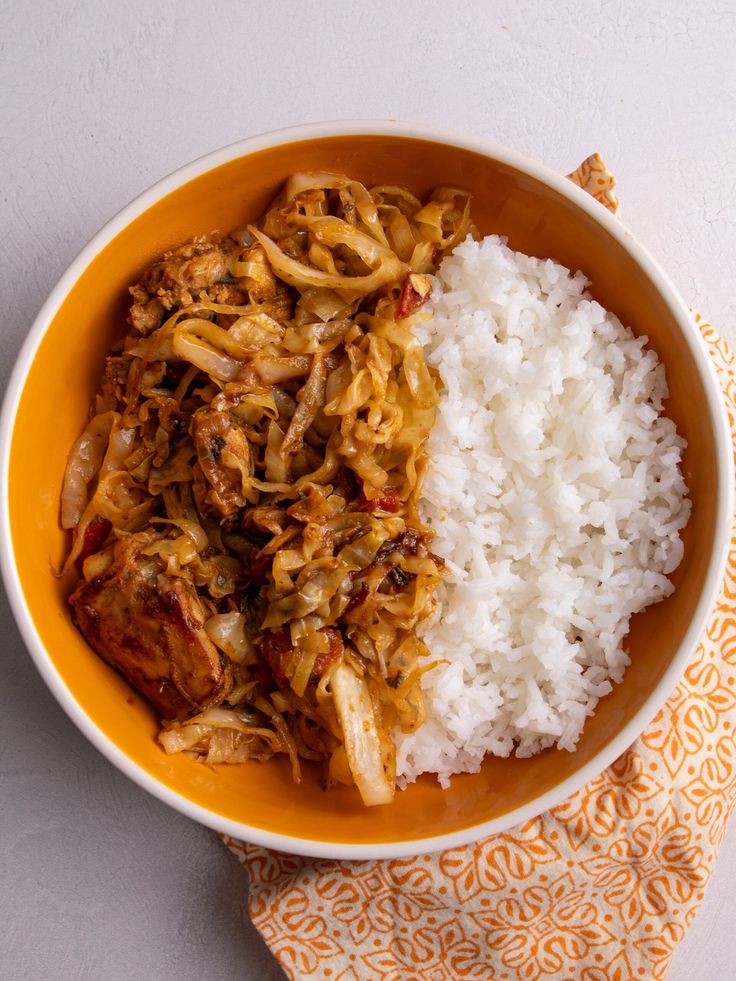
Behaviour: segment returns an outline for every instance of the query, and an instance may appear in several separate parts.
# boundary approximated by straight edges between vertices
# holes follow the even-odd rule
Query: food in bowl
[[[187,751],[211,764],[288,754],[298,782],[301,759],[323,761],[326,782],[356,783],[366,804],[388,803],[395,791],[394,729],[409,732],[424,721],[419,675],[431,665],[415,628],[430,614],[443,563],[429,548],[432,535],[416,511],[426,462],[423,446],[435,415],[437,374],[429,371],[406,318],[429,297],[428,270],[471,230],[468,194],[440,187],[424,205],[405,189],[387,186],[367,190],[355,180],[326,174],[294,174],[257,225],[186,244],[154,264],[131,290],[130,331],[108,360],[92,418],[70,454],[62,496],[61,524],[75,533],[67,564],[80,563],[83,577],[69,599],[75,621],[93,648],[154,703],[165,722],[159,738],[167,752]]]
[[[390,122],[323,124],[247,139],[190,164],[147,191],[106,224],[63,275],[34,322],[10,380],[0,426],[0,516],[5,544],[0,560],[9,600],[30,654],[49,689],[84,736],[120,770],[153,796],[198,822],[249,842],[298,854],[345,859],[391,858],[450,848],[507,830],[559,803],[594,778],[636,739],[673,689],[698,641],[718,592],[730,538],[733,494],[728,422],[706,345],[667,275],[619,221],[576,186],[545,167],[495,144]],[[304,763],[300,785],[293,782],[288,756],[278,753],[267,763],[209,767],[193,763],[185,753],[165,754],[156,739],[161,724],[150,702],[91,650],[69,614],[68,599],[79,576],[75,568],[59,578],[48,573],[62,566],[70,538],[59,525],[59,494],[69,450],[85,426],[105,362],[128,312],[128,288],[158,256],[214,228],[237,228],[264,212],[284,180],[295,171],[346,173],[370,187],[399,183],[424,201],[431,188],[446,184],[472,192],[472,218],[482,236],[502,232],[513,250],[532,256],[553,257],[568,269],[585,271],[593,297],[641,336],[666,367],[670,394],[665,410],[686,442],[681,468],[694,507],[682,534],[684,558],[673,574],[674,594],[633,617],[625,644],[631,660],[622,679],[588,717],[574,753],[549,749],[527,758],[486,755],[479,772],[459,774],[446,789],[429,773],[416,778],[387,807],[365,808],[356,789],[339,786],[325,794],[319,764]],[[38,453],[39,434],[54,434]]]
[[[258,223],[225,236],[196,240],[165,256],[132,288],[131,331],[110,358],[91,422],[71,453],[62,499],[62,523],[76,532],[67,564],[81,562],[82,578],[70,599],[76,621],[94,649],[154,703],[165,721],[159,737],[164,748],[217,764],[288,753],[297,780],[302,759],[322,761],[327,783],[356,783],[365,804],[388,803],[400,786],[429,771],[446,783],[452,773],[478,769],[485,753],[529,755],[553,744],[572,750],[588,715],[627,665],[623,644],[630,615],[669,594],[689,508],[679,466],[683,443],[662,411],[667,387],[655,354],[584,293],[586,280],[553,263],[514,253],[493,235],[478,243],[467,193],[441,187],[423,204],[400,186],[365,187],[347,177],[296,173]]]
[[[664,369],[655,352],[588,295],[586,278],[553,262],[514,252],[496,235],[479,242],[467,239],[442,261],[429,317],[414,327],[429,367],[438,370],[443,381],[437,419],[425,446],[430,460],[419,513],[434,531],[433,549],[447,562],[437,596],[437,613],[422,637],[438,665],[421,677],[428,721],[416,732],[398,736],[397,772],[403,785],[423,772],[435,772],[445,787],[452,773],[478,770],[485,754],[531,756],[550,746],[574,751],[586,719],[630,664],[625,644],[631,616],[673,593],[670,576],[683,558],[682,532],[692,511],[680,465],[685,444],[663,409],[668,392]]]

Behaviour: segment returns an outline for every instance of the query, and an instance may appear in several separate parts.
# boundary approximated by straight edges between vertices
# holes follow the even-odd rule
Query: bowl
[[[688,310],[659,266],[612,215],[571,182],[546,168],[498,145],[389,121],[317,124],[246,139],[191,163],[149,189],[105,225],[63,275],[33,324],[9,384],[2,416],[2,567],[10,602],[28,648],[46,683],[73,721],[112,763],[158,798],[206,826],[264,846],[311,856],[358,859],[398,857],[452,847],[506,830],[562,801],[597,775],[636,739],[670,694],[695,647],[716,594],[724,568],[732,509],[731,451],[728,427],[715,373]],[[487,759],[478,774],[456,776],[446,791],[427,775],[398,795],[392,805],[366,810],[353,788],[323,792],[316,774],[308,771],[299,787],[293,784],[286,759],[208,769],[182,755],[167,757],[156,742],[157,722],[149,705],[91,650],[72,623],[66,600],[73,582],[54,577],[68,543],[58,523],[58,501],[67,452],[83,427],[108,349],[124,322],[128,287],[158,254],[196,234],[233,228],[260,214],[286,176],[297,169],[345,172],[367,184],[400,183],[421,194],[442,183],[471,190],[475,221],[483,233],[503,233],[514,249],[557,260],[588,275],[594,296],[638,334],[646,334],[666,367],[671,396],[666,409],[689,444],[682,464],[694,506],[673,596],[633,618],[628,644],[632,662],[622,683],[600,702],[574,753],[551,749],[531,759]]]

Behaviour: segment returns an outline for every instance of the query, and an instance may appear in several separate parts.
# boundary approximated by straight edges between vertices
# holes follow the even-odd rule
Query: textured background
[[[731,2],[574,2],[375,0],[368,6],[325,0],[111,2],[107,0],[0,0],[0,235],[1,384],[5,385],[13,359],[39,306],[69,261],[104,221],[152,182],[201,153],[259,131],[325,118],[396,116],[496,139],[566,172],[597,148],[619,179],[624,219],[659,259],[687,299],[736,343],[736,293],[733,288],[736,241],[736,9]],[[242,925],[246,887],[244,873],[213,835],[146,796],[87,745],[48,694],[23,648],[5,601],[0,597],[0,977],[9,981],[203,981],[271,981],[282,976],[252,928]],[[735,976],[736,942],[730,898],[736,871],[735,829],[726,838],[715,877],[691,932],[676,957],[669,981],[711,981]]]

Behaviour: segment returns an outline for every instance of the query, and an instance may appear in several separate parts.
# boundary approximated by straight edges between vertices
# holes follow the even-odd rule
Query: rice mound
[[[630,659],[623,646],[631,615],[669,595],[674,588],[666,576],[678,566],[684,550],[678,533],[687,522],[691,508],[679,466],[685,442],[662,412],[667,390],[664,369],[654,352],[586,293],[587,279],[555,263],[511,251],[500,236],[491,236],[478,243],[468,239],[441,263],[426,319],[414,327],[428,363],[438,368],[445,386],[428,447],[430,466],[423,490],[423,517],[437,532],[432,548],[446,560],[448,572],[438,591],[438,608],[423,637],[434,659],[445,660],[422,677],[428,720],[412,735],[398,735],[397,778],[402,787],[424,772],[436,773],[444,787],[453,773],[478,770],[484,754],[529,756],[551,745],[573,751],[587,716],[621,678]]]

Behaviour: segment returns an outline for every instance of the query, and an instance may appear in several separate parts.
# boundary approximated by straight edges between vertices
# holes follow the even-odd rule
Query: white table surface
[[[0,0],[0,206],[2,385],[34,314],[68,262],[104,221],[154,180],[211,149],[257,132],[317,119],[394,116],[497,139],[564,172],[598,149],[618,177],[625,219],[669,272],[687,299],[735,342],[734,256],[736,252],[736,8],[732,0],[651,2],[484,2],[480,0],[373,0],[373,4],[310,0],[113,2],[109,0]],[[0,977],[9,981],[237,981],[269,981],[283,977],[252,927],[243,924],[247,876],[211,833],[175,814],[126,780],[83,739],[49,695],[26,654],[4,599],[0,605]],[[700,914],[675,958],[669,981],[716,981],[736,977],[736,940],[731,903],[736,877],[736,829],[730,829]]]

